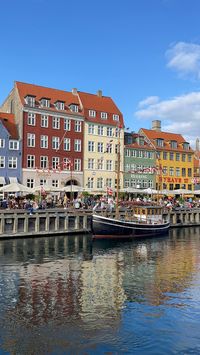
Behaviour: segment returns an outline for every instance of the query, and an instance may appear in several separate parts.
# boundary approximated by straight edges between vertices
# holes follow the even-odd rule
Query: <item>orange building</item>
[[[194,153],[190,146],[190,144],[185,140],[181,134],[177,134],[166,132],[161,132],[161,122],[157,120],[152,122],[152,129],[147,129],[141,128],[139,133],[144,136],[146,141],[154,148],[157,154],[157,164],[160,168],[158,171],[156,178],[156,189],[166,189],[171,190],[183,188],[193,190],[194,166]]]

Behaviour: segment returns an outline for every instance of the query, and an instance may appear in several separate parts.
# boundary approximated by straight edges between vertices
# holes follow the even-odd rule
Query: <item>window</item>
[[[53,179],[52,182],[52,186],[55,187],[59,187],[59,183],[58,180]]]
[[[17,169],[17,157],[8,157],[8,168],[13,169]]]
[[[65,103],[61,101],[57,101],[55,104],[55,107],[59,110],[64,110],[65,108]]]
[[[60,143],[60,138],[58,137],[52,137],[52,149],[59,149]]]
[[[103,143],[102,142],[98,142],[97,146],[97,150],[99,153],[103,153],[103,148],[104,150],[103,146]]]
[[[81,152],[81,140],[79,139],[75,139],[74,142],[74,151],[79,152]]]
[[[33,113],[28,113],[28,117],[27,124],[33,126],[37,125],[36,124],[36,115]]]
[[[107,178],[106,181],[106,187],[112,187],[112,179],[111,178]]]
[[[0,139],[0,148],[4,148],[5,146],[5,139]]]
[[[113,120],[115,121],[119,121],[119,115],[115,114],[113,114]]]
[[[188,162],[192,162],[192,155],[190,154],[188,154]]]
[[[176,176],[179,177],[180,175],[180,168],[178,167],[176,167]]]
[[[192,168],[188,168],[188,177],[191,177],[192,175]]]
[[[130,149],[125,149],[125,157],[130,157]]]
[[[180,161],[180,153],[176,153],[176,161]]]
[[[16,140],[10,140],[9,143],[9,149],[12,150],[19,150],[19,142]]]
[[[163,174],[163,175],[167,175],[168,171],[167,167],[165,165],[162,170]]]
[[[33,96],[26,96],[25,100],[27,105],[31,107],[35,107],[35,97]]]
[[[69,106],[71,111],[74,112],[78,112],[78,105],[72,104]]]
[[[117,127],[115,130],[115,137],[120,137],[120,129]]]
[[[111,171],[112,169],[112,160],[106,160],[106,170]]]
[[[164,145],[164,140],[160,138],[156,139],[156,140],[158,148],[159,147],[163,147]]]
[[[46,108],[50,107],[50,99],[44,98],[42,98],[40,102],[40,105],[43,107],[48,107]]]
[[[98,189],[102,189],[103,187],[103,178],[101,177],[99,178],[97,178],[97,187]]]
[[[26,187],[33,188],[34,186],[34,179],[30,178],[28,178],[27,181],[26,185],[28,186]]]
[[[177,147],[177,141],[173,141],[172,139],[170,146],[171,145],[172,150],[173,149],[176,149]]]
[[[71,130],[71,120],[66,118],[64,120],[64,130],[69,131]]]
[[[185,150],[189,150],[189,143],[185,142],[183,144],[183,149]]]
[[[40,167],[41,169],[45,169],[48,168],[48,157],[46,156],[40,156]]]
[[[63,149],[66,151],[70,151],[71,147],[71,139],[69,138],[64,138],[63,145]]]
[[[46,148],[47,150],[48,146],[48,136],[46,135],[41,135],[40,138],[40,147],[42,148]]]
[[[81,159],[74,159],[74,170],[77,171],[81,171]]]
[[[35,155],[27,155],[27,168],[34,168],[35,166]]]
[[[104,132],[103,134],[103,128],[105,127],[101,126],[98,126],[98,135],[99,135],[103,136]]]
[[[111,143],[107,143],[106,146],[106,152],[108,153],[112,153],[112,144]]]
[[[172,152],[170,152],[170,159],[171,161],[174,160],[174,153]]]
[[[46,115],[41,115],[41,127],[43,127],[48,128],[48,116]]]
[[[168,153],[167,152],[163,152],[163,160],[167,160],[168,158]]]
[[[127,188],[130,186],[130,180],[129,179],[125,179],[124,183],[124,187]]]
[[[40,186],[45,186],[47,184],[47,180],[45,179],[40,179]]]
[[[0,156],[0,168],[5,168],[5,156]]]
[[[186,154],[182,154],[182,162],[185,162],[186,160]]]
[[[97,162],[97,169],[99,170],[103,170],[103,159],[101,158],[102,159],[98,159]]]
[[[105,112],[101,112],[101,119],[107,119],[107,113]]]
[[[35,134],[29,133],[27,135],[27,146],[30,147],[35,147]]]
[[[87,184],[88,188],[91,188],[91,190],[94,186],[94,178],[92,177],[88,177],[88,181]]]
[[[81,126],[81,121],[75,121],[75,132],[81,132],[82,124]]]
[[[107,136],[112,137],[113,133],[113,129],[111,127],[107,127]]]
[[[171,167],[169,169],[169,175],[172,176],[174,175],[174,169],[175,168]]]
[[[94,141],[89,141],[88,144],[88,151],[90,152],[94,152]]]
[[[60,118],[58,117],[53,117],[52,122],[52,128],[55,129],[60,129]]]
[[[58,157],[52,157],[52,167],[53,169],[57,169],[60,163],[60,158]]]
[[[89,116],[92,117],[96,117],[96,111],[92,110],[89,110]]]
[[[72,166],[71,164],[70,166],[69,159],[67,158],[63,158],[63,170],[65,170],[69,171]]]
[[[88,127],[88,133],[90,134],[94,134],[95,130],[94,132],[94,124],[89,124]]]
[[[182,177],[186,177],[186,168],[182,168]]]
[[[94,159],[90,158],[88,160],[88,169],[94,169]]]

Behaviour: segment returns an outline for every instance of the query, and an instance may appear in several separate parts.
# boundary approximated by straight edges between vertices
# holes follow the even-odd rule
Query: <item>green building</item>
[[[156,188],[156,153],[154,149],[145,141],[143,136],[135,133],[129,133],[125,132],[124,137],[124,188],[136,188],[140,189],[151,188]]]

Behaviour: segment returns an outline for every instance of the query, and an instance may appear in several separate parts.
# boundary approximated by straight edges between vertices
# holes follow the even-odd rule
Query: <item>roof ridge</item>
[[[19,84],[17,83],[25,85],[29,85],[42,88],[47,89],[53,90],[56,91],[60,91],[66,93],[71,93],[69,94],[73,95],[71,91],[67,91],[62,89],[59,89],[51,87],[41,85],[30,83],[23,82],[17,81],[14,82],[17,84]]]

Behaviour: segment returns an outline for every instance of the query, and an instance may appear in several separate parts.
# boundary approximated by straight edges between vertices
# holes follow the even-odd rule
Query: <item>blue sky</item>
[[[180,133],[192,142],[200,135],[200,30],[199,22],[200,6],[199,0],[88,0],[78,0],[74,1],[62,0],[0,0],[1,13],[0,30],[1,45],[0,50],[0,102],[2,102],[13,86],[13,81],[17,80],[67,90],[71,90],[74,86],[79,90],[95,93],[98,89],[102,89],[104,94],[112,97],[124,115],[126,127],[136,131],[141,127],[150,128],[152,119],[161,119],[163,130]]]

